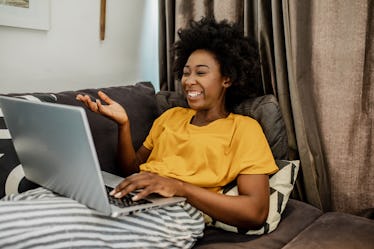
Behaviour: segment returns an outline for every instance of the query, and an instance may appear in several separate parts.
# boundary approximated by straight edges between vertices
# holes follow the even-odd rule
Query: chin
[[[193,109],[194,110],[198,110],[199,109],[199,105],[193,102],[190,102],[188,99],[187,101],[189,108]]]

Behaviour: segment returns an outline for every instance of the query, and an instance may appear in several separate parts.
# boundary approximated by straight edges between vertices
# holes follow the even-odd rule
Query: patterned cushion
[[[19,161],[12,142],[10,134],[7,128],[0,107],[0,198],[9,193],[21,192],[37,187],[37,185],[27,180],[24,176],[23,170]],[[33,94],[22,95],[18,96],[14,94],[10,95],[16,97],[33,101],[56,102],[56,96],[52,94],[46,94],[37,93]]]
[[[269,213],[267,219],[265,223],[262,227],[257,230],[241,230],[233,226],[228,225],[218,221],[212,220],[210,217],[206,216],[207,225],[217,227],[232,232],[253,235],[255,234],[258,235],[269,233],[275,230],[278,225],[280,221],[282,212],[285,208],[294,185],[297,175],[299,167],[299,161],[297,160],[292,161],[282,160],[277,160],[276,162],[279,168],[279,171],[270,177],[269,181],[270,189],[270,200]],[[223,194],[235,196],[238,195],[238,187],[234,184],[228,189],[223,190]]]
[[[8,96],[20,97],[34,101],[44,101],[85,107],[86,112],[101,168],[106,171],[121,175],[116,159],[118,130],[117,125],[109,119],[90,111],[80,102],[75,99],[77,93],[88,94],[93,98],[97,98],[97,91],[101,90],[108,94],[110,97],[124,106],[131,121],[131,130],[134,147],[137,148],[142,144],[154,120],[159,115],[156,103],[153,85],[149,82],[142,82],[132,85],[96,89],[86,89],[75,91],[66,91],[53,94],[34,93],[20,96],[15,94],[9,94]],[[38,186],[25,179],[24,174],[21,166],[13,146],[10,135],[6,127],[1,110],[0,113],[0,198],[7,194],[21,192]]]

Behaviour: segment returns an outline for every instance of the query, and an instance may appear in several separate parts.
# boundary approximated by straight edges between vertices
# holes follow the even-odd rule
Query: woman
[[[152,193],[157,193],[165,197],[178,196],[186,197],[186,203],[150,210],[144,213],[122,218],[106,218],[84,207],[84,215],[94,220],[99,219],[101,225],[110,226],[114,223],[119,227],[118,236],[113,239],[106,239],[100,226],[96,226],[97,233],[104,238],[103,245],[117,247],[184,247],[191,247],[202,234],[204,226],[201,212],[215,219],[240,228],[255,228],[263,224],[267,217],[269,206],[269,184],[268,175],[278,171],[269,147],[259,124],[253,119],[232,113],[233,108],[245,98],[256,93],[256,82],[258,78],[258,58],[252,42],[243,36],[237,27],[225,21],[218,23],[211,19],[203,19],[198,22],[192,22],[190,27],[178,32],[180,40],[175,43],[175,70],[178,75],[190,108],[175,107],[165,112],[155,121],[148,136],[139,150],[135,151],[131,141],[130,122],[125,109],[102,92],[98,93],[101,100],[94,102],[87,96],[78,95],[77,99],[85,103],[92,111],[106,116],[117,122],[119,130],[119,153],[123,171],[129,176],[114,189],[111,194],[119,198],[134,190],[141,190],[133,199],[140,199]],[[24,200],[34,203],[59,198],[72,204],[74,201],[35,189],[35,198],[30,197],[32,193],[6,198],[10,206],[19,207],[19,200]],[[236,179],[239,191],[239,196],[227,196],[217,193],[221,188]],[[72,229],[79,225],[78,221],[67,214]],[[80,245],[86,245],[88,233],[81,233]],[[136,220],[149,222],[140,228]],[[54,210],[52,215],[59,215],[59,211]],[[78,237],[73,231],[70,236],[74,238]],[[41,208],[49,211],[47,204]],[[42,192],[48,197],[40,197]],[[45,236],[49,235],[49,231],[45,231]],[[69,245],[78,246],[77,242]],[[44,224],[41,229],[47,230]],[[155,233],[154,227],[159,228]]]

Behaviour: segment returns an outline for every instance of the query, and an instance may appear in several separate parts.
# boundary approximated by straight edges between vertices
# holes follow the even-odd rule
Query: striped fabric
[[[59,196],[43,188],[37,188],[23,193],[6,196],[0,201],[0,245],[1,249],[10,248],[46,248],[50,249],[65,248],[180,248],[191,248],[197,239],[203,235],[204,221],[200,211],[188,204],[184,203],[153,209],[127,216],[116,218],[105,216],[80,204],[73,200]]]

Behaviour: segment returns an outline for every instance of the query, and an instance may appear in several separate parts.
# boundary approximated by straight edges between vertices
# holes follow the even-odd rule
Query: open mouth
[[[201,95],[202,95],[202,91],[187,91],[187,96],[190,98],[195,98]]]

